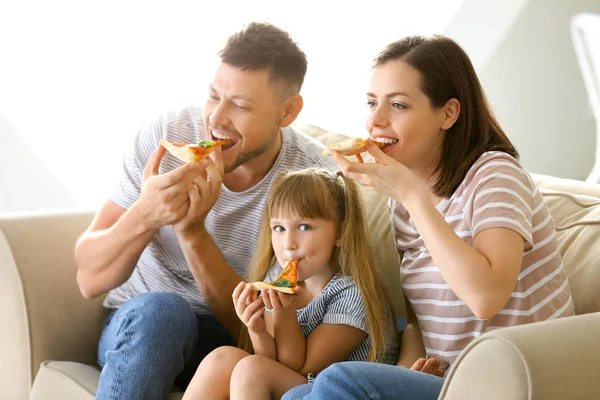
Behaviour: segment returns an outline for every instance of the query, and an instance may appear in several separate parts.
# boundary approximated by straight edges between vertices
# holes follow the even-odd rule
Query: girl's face
[[[316,277],[329,280],[335,273],[334,267],[329,264],[335,246],[339,246],[335,222],[321,219],[311,219],[301,218],[294,215],[289,217],[279,216],[270,220],[273,250],[280,266],[285,267],[289,261],[298,260],[298,281],[304,281]]]
[[[429,99],[421,90],[419,86],[421,75],[416,69],[403,61],[393,60],[377,67],[373,70],[367,95],[367,100],[370,111],[366,125],[371,138],[376,141],[382,141],[390,144],[382,149],[386,154],[405,165],[414,172],[418,174],[428,174],[438,165],[441,147],[444,139],[444,132],[441,128],[444,120],[444,111],[432,108]]]

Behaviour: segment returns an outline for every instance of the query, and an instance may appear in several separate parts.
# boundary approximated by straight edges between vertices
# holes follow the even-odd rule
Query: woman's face
[[[441,148],[444,139],[445,131],[440,128],[445,118],[443,109],[434,109],[430,103],[429,99],[420,89],[421,74],[409,64],[398,60],[388,62],[373,69],[367,96],[367,100],[370,110],[366,125],[371,138],[375,141],[382,141],[390,144],[382,149],[386,154],[405,165],[414,172],[418,174],[430,174],[439,163]]]

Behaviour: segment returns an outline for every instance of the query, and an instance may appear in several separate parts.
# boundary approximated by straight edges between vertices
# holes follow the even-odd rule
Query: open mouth
[[[385,148],[393,145],[397,143],[398,143],[399,140],[398,139],[379,137],[375,138],[372,138],[373,141],[379,143],[383,144],[382,148]]]
[[[212,140],[229,140],[231,144],[229,144],[222,146],[222,150],[225,151],[234,146],[238,143],[239,139],[236,137],[226,134],[221,133],[214,130],[210,130],[210,136]]]

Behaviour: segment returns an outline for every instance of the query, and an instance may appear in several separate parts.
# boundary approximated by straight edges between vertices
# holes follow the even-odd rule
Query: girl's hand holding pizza
[[[289,307],[293,304],[297,294],[302,290],[298,285],[294,289],[296,294],[288,294],[277,291],[276,290],[268,289],[261,291],[261,297],[264,303],[264,305],[267,309],[278,310]]]
[[[237,286],[234,290],[232,297],[237,316],[247,327],[249,331],[256,334],[260,334],[266,331],[266,326],[262,316],[264,313],[264,304],[263,299],[256,296],[256,294],[250,285],[242,281]]]

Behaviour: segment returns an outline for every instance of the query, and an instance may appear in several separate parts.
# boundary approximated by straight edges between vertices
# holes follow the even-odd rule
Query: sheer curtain
[[[371,58],[383,45],[404,35],[442,33],[463,0],[412,1],[406,0],[361,2],[323,1],[286,2],[280,1],[226,1],[214,2],[173,0],[169,1],[110,0],[99,2],[78,0],[30,1],[3,2],[0,9],[0,112],[51,172],[82,206],[97,207],[109,194],[116,183],[123,152],[140,126],[153,120],[170,108],[203,103],[207,84],[216,65],[215,54],[228,35],[252,20],[271,22],[290,32],[309,58],[309,69],[302,93],[306,101],[299,121],[354,135],[364,134],[365,94]]]

